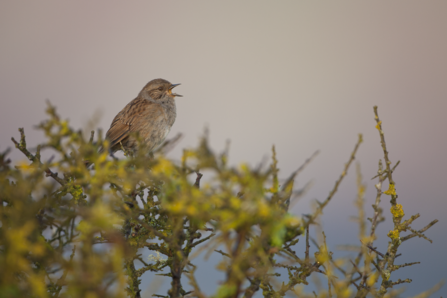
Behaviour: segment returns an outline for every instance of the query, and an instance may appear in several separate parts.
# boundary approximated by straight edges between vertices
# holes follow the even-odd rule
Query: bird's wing
[[[112,148],[128,137],[133,132],[139,132],[145,134],[140,136],[144,138],[155,128],[155,124],[161,120],[160,118],[165,118],[165,114],[161,106],[150,101],[138,97],[133,100],[120,111],[114,119],[109,129],[106,134],[106,138],[110,141],[110,148]]]

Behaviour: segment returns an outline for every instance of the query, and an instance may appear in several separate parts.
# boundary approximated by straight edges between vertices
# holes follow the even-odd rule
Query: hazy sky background
[[[226,140],[231,140],[230,162],[237,164],[243,161],[255,165],[270,154],[271,146],[275,143],[284,179],[317,149],[322,153],[298,179],[298,187],[312,180],[315,186],[292,208],[295,215],[309,212],[312,200],[324,200],[349,157],[360,132],[365,136],[358,155],[367,188],[367,208],[374,202],[374,177],[382,154],[374,119],[373,106],[378,104],[391,160],[401,162],[394,175],[400,202],[404,208],[407,217],[418,212],[422,215],[412,226],[418,230],[436,218],[441,221],[426,233],[435,243],[416,238],[407,242],[401,247],[403,255],[395,263],[419,261],[423,264],[399,270],[391,279],[412,278],[407,294],[415,294],[447,278],[446,197],[447,139],[447,1],[432,1],[156,1],[12,1],[0,0],[0,151],[12,146],[10,136],[19,137],[17,127],[24,127],[28,136],[28,143],[35,146],[42,138],[32,127],[43,119],[46,98],[56,105],[61,116],[69,119],[74,127],[83,128],[97,111],[103,115],[94,127],[106,130],[114,116],[134,97],[149,80],[160,77],[181,85],[175,91],[185,96],[177,100],[177,119],[169,136],[182,132],[185,138],[169,156],[179,160],[182,148],[195,146],[205,126],[209,127],[212,146],[217,151],[223,150]],[[356,230],[349,218],[358,214],[353,205],[356,194],[354,166],[322,219],[335,257],[343,252],[336,250],[336,244],[355,243]],[[386,251],[386,234],[392,227],[387,196],[381,202],[388,220],[379,229],[382,239],[376,243],[381,251]],[[209,294],[217,285],[208,280],[210,267],[198,273],[203,287]],[[15,151],[10,156],[15,160],[24,157]],[[436,296],[447,293],[446,285]]]

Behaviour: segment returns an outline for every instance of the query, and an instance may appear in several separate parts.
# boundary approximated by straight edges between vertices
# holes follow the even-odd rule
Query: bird
[[[176,110],[175,97],[182,97],[182,95],[177,94],[172,91],[178,84],[173,84],[164,79],[158,78],[147,83],[139,93],[137,97],[128,103],[114,118],[106,134],[106,138],[109,142],[109,151],[111,154],[123,149],[132,154],[136,154],[138,148],[138,144],[135,136],[137,133],[145,149],[149,155],[163,143],[176,119]]]

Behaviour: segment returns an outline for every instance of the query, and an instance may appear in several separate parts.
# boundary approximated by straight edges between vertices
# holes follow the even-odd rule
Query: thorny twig
[[[41,161],[40,160],[40,146],[37,147],[37,151],[35,155],[31,154],[28,150],[26,146],[26,140],[24,130],[23,128],[19,128],[19,133],[20,131],[21,137],[20,142],[18,142],[12,137],[11,139],[17,149],[18,149],[27,156],[27,158],[37,165],[41,166],[43,165]],[[61,185],[65,185],[66,181],[58,177],[58,173],[53,173],[48,167],[44,167],[44,171],[45,171],[47,177],[51,177]]]

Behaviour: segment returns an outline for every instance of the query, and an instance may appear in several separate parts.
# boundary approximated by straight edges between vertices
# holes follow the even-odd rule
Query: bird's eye
[[[158,90],[161,91],[163,90],[163,87],[159,87]]]

